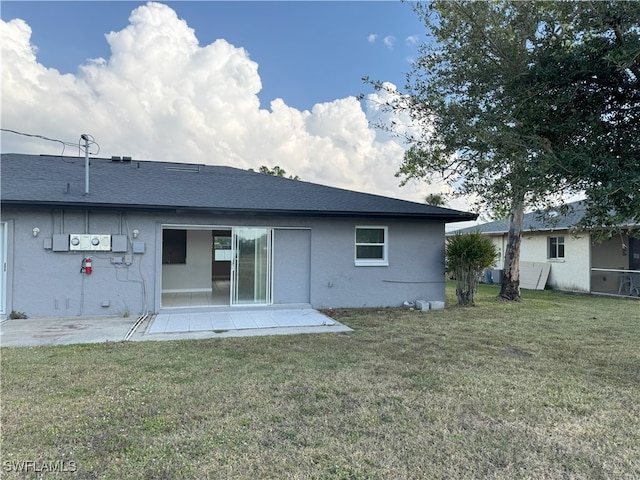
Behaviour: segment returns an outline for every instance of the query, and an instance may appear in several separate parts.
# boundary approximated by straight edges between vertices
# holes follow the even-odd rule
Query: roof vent
[[[195,173],[199,173],[200,171],[200,167],[198,166],[167,166],[165,170],[172,171],[188,172]]]
[[[121,157],[119,156],[112,156],[111,159],[113,162],[119,162],[121,161]]]
[[[123,163],[124,162],[130,163],[132,161],[132,157],[130,156],[123,156],[122,159]]]

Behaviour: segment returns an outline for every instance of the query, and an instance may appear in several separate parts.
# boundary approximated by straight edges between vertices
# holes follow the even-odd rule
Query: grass
[[[76,473],[55,472],[43,478],[166,479],[297,479],[528,478],[607,479],[640,478],[640,302],[551,292],[526,292],[522,304],[495,302],[496,288],[484,285],[475,299],[479,306],[424,313],[400,309],[334,310],[330,315],[355,329],[349,333],[163,342],[127,343],[2,349],[2,477],[12,478],[15,462],[74,462]],[[454,302],[453,290],[448,289],[448,302]],[[26,478],[41,478],[32,469]]]

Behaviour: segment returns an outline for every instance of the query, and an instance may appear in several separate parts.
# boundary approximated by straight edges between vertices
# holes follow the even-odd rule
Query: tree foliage
[[[430,205],[435,206],[443,206],[446,204],[445,197],[443,194],[439,193],[430,193],[432,194],[428,194],[425,198],[425,202]]]
[[[405,136],[410,145],[398,174],[406,181],[413,178],[428,179],[440,174],[463,195],[474,195],[491,210],[509,215],[511,225],[505,259],[502,298],[519,299],[519,250],[524,209],[531,206],[547,206],[572,193],[587,193],[587,225],[618,225],[622,219],[640,222],[640,143],[638,139],[640,120],[640,2],[490,2],[438,1],[414,6],[417,14],[423,19],[432,38],[420,48],[420,56],[407,80],[406,93],[388,106],[399,113],[409,114],[415,124],[421,126],[421,134]],[[373,82],[377,88],[387,88],[385,84]]]
[[[569,2],[556,4],[555,8],[572,22],[556,26],[537,47],[534,58],[535,63],[530,69],[531,82],[547,87],[538,94],[540,108],[536,113],[538,120],[538,134],[545,143],[544,157],[563,166],[568,182],[587,194],[587,215],[582,222],[585,227],[618,227],[629,222],[640,222],[640,2]]]
[[[263,165],[259,169],[259,173],[267,174],[269,175],[282,177],[286,177],[287,173],[284,169],[277,165],[272,168],[267,166]],[[295,180],[300,180],[299,176],[289,175],[287,178]]]
[[[448,238],[446,246],[445,261],[445,268],[446,272],[453,274],[456,280],[456,293],[459,305],[466,306],[475,305],[474,296],[478,287],[479,277],[483,270],[493,265],[497,255],[496,247],[489,238],[482,235],[478,231],[464,234],[458,233]]]

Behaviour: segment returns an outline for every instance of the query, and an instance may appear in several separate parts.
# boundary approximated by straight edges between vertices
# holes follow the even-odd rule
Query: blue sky
[[[289,105],[299,109],[310,109],[314,104],[370,92],[372,88],[362,83],[361,78],[367,76],[403,86],[405,75],[410,69],[409,61],[417,56],[417,41],[423,41],[426,31],[408,3],[385,1],[380,2],[338,1],[313,2],[186,1],[182,2],[162,2],[169,6],[194,29],[201,46],[220,38],[247,51],[251,59],[258,63],[262,86],[259,96],[263,108],[268,108],[271,100],[281,98]],[[0,16],[6,21],[19,17],[32,27],[32,42],[38,49],[37,56],[39,63],[64,73],[76,73],[79,66],[89,58],[109,58],[109,47],[104,34],[125,28],[132,10],[146,2],[114,1],[49,1],[41,2],[19,1],[1,1]]]
[[[22,2],[1,1],[0,54],[1,123],[0,144],[2,152],[77,155],[79,149],[62,149],[61,144],[14,132],[43,136],[74,144],[83,133],[92,136],[100,147],[99,156],[125,155],[138,159],[221,165],[254,169],[277,166],[305,181],[420,202],[430,193],[447,193],[449,187],[441,183],[411,182],[402,187],[396,175],[408,145],[374,126],[382,122],[416,136],[421,132],[408,116],[387,111],[381,106],[398,96],[393,91],[376,92],[361,80],[365,76],[402,87],[427,33],[409,3],[393,2]],[[451,208],[468,209],[465,201],[451,200]]]

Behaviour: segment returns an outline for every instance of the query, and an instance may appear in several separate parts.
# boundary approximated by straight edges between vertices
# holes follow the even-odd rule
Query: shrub
[[[483,270],[493,265],[498,253],[495,247],[489,238],[482,236],[478,231],[464,234],[458,233],[448,239],[446,247],[445,262],[445,269],[447,273],[452,274],[456,280],[456,293],[459,305],[465,306],[474,305],[474,296],[478,286],[479,277]]]

